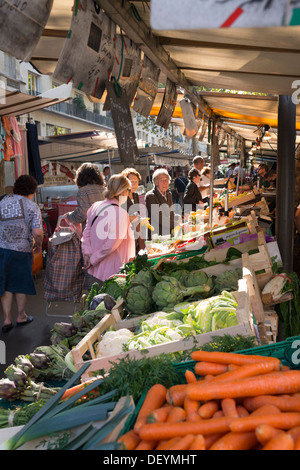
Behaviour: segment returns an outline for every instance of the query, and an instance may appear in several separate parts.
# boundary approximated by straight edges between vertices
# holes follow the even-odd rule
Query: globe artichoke
[[[28,357],[23,355],[20,355],[16,357],[15,362],[16,366],[23,371],[26,375],[30,375],[30,374],[34,368],[33,364],[31,362]]]
[[[140,271],[134,276],[133,281],[134,283],[143,284],[153,287],[155,283],[155,281],[153,273],[152,274],[151,270],[147,269],[148,270],[142,270]]]
[[[23,388],[26,384],[28,380],[28,378],[25,372],[19,368],[14,365],[10,365],[5,371],[4,373],[7,378],[8,379],[13,382],[14,382],[17,388]]]
[[[0,380],[0,397],[1,399],[10,401],[11,400],[15,400],[19,397],[20,393],[20,391],[17,387],[15,383],[7,378]]]
[[[50,363],[50,359],[48,358],[46,354],[34,352],[29,355],[30,360],[36,369],[47,369]]]
[[[172,277],[176,278],[183,286],[187,286],[187,282],[190,275],[190,273],[186,270],[178,270],[171,272],[169,275]]]
[[[145,285],[141,284],[132,283],[129,288],[125,292],[124,299],[126,308],[130,313],[140,315],[144,315],[152,312],[153,303],[152,300],[152,290]]]
[[[181,284],[176,278],[168,276],[164,276],[160,282],[158,282],[153,291],[152,298],[156,305],[160,309],[171,308],[182,301],[186,297],[191,297],[197,295],[201,296],[201,294],[209,292],[211,288],[210,286],[205,284],[198,286],[190,287],[186,287]]]
[[[196,271],[189,273],[189,274],[185,284],[187,286],[185,287],[190,287],[199,286],[205,284],[207,284],[209,278],[207,274],[203,271]]]

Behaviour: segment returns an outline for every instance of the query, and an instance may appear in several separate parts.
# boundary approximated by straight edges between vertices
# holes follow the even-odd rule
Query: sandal
[[[9,332],[14,327],[12,323],[11,324],[5,325],[2,326],[2,332],[5,333]]]
[[[22,322],[16,322],[17,327],[18,326],[22,326],[32,322],[35,319],[32,316],[28,315],[26,320]]]

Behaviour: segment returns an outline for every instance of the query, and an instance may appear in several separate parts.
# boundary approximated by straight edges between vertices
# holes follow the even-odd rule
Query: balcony
[[[62,102],[45,109],[51,112],[57,112],[55,113],[63,114],[76,119],[84,120],[85,122],[89,122],[108,129],[114,131],[114,126],[112,118],[108,116],[104,116],[100,114],[90,111],[86,109],[83,109],[76,105],[71,102]]]

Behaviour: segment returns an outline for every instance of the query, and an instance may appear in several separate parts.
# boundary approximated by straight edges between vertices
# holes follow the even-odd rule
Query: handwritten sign
[[[12,55],[18,59],[26,61],[30,60],[33,53],[48,21],[54,0],[33,0],[29,1],[15,0],[14,1],[0,0],[0,50]]]
[[[114,84],[108,80],[106,86],[112,117],[114,124],[119,153],[122,163],[127,164],[131,163],[131,164],[135,163],[139,155],[133,123],[128,99],[125,93],[120,96],[118,96],[115,90]]]
[[[300,24],[300,0],[295,0],[291,2],[287,0],[151,0],[151,27],[155,30],[182,30],[216,28],[234,28],[238,27],[249,28],[286,26],[288,25],[295,26]]]
[[[78,89],[95,98],[101,99],[105,89],[106,80],[112,70],[115,54],[115,46],[114,39],[116,30],[116,26],[108,16],[103,11],[96,2],[90,0],[86,0],[84,8],[74,8],[70,31],[60,55],[54,74],[53,78],[64,83],[73,82],[73,86]]]

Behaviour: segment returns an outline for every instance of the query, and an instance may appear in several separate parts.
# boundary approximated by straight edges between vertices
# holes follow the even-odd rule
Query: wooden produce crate
[[[233,293],[238,302],[238,306],[236,314],[239,322],[237,326],[198,335],[180,340],[153,346],[145,350],[136,350],[109,357],[97,358],[95,352],[96,345],[101,339],[102,335],[106,332],[108,328],[112,327],[116,330],[126,328],[134,331],[140,322],[140,321],[150,317],[148,315],[125,320],[121,320],[121,313],[123,309],[123,302],[121,301],[117,304],[110,315],[106,315],[82,340],[76,347],[72,349],[72,355],[75,366],[78,371],[85,362],[84,358],[85,354],[89,352],[91,357],[90,361],[90,366],[86,372],[82,375],[82,381],[87,381],[93,373],[102,369],[109,371],[113,364],[121,360],[122,358],[139,359],[146,356],[153,357],[162,354],[173,353],[186,350],[191,350],[196,346],[200,346],[211,341],[213,336],[222,336],[226,334],[235,335],[254,336],[254,332],[249,298],[245,281],[240,281],[239,291]]]
[[[278,316],[270,304],[267,306],[262,303],[261,293],[265,285],[272,279],[273,275],[272,270],[268,264],[265,265],[265,272],[260,274],[256,274],[257,267],[256,263],[257,259],[255,255],[250,256],[245,252],[242,257],[243,269],[243,278],[247,283],[249,294],[251,309],[257,323],[261,341],[264,345],[277,342],[278,328],[278,322],[279,324]],[[288,293],[277,303],[288,301],[292,298],[292,294]],[[259,260],[259,267],[261,267],[261,263]]]
[[[259,195],[259,193],[255,188],[253,191],[246,195],[242,197],[237,198],[229,202],[228,207],[229,209],[235,207],[246,204],[252,201],[255,201],[257,196]]]

